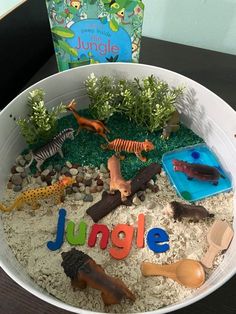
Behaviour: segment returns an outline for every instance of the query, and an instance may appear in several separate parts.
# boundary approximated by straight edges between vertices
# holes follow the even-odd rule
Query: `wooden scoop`
[[[224,221],[218,220],[216,220],[213,224],[209,231],[207,235],[207,239],[209,244],[209,246],[208,250],[206,254],[202,259],[201,262],[205,267],[210,268],[212,267],[214,259],[219,252],[225,249],[227,249],[233,237],[234,232],[228,223]]]
[[[201,286],[205,281],[205,273],[203,268],[201,264],[197,261],[189,259],[184,259],[169,265],[162,265],[151,263],[147,263],[143,262],[141,265],[141,271],[144,276],[156,276],[161,275],[170,278],[187,287],[192,288],[197,288]]]

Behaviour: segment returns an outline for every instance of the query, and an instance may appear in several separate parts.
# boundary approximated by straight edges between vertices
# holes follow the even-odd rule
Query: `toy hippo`
[[[73,248],[70,251],[61,253],[63,261],[61,264],[64,269],[65,274],[70,277],[73,288],[85,289],[87,285],[93,288],[101,291],[101,296],[105,305],[115,304],[119,304],[123,298],[127,298],[133,301],[135,300],[135,296],[133,294],[120,279],[112,277],[106,274],[102,267],[95,262],[92,258],[86,254]]]
[[[174,159],[172,162],[175,171],[179,171],[185,173],[187,176],[189,181],[190,180],[194,178],[195,178],[202,181],[207,181],[211,182],[215,185],[217,185],[220,177],[225,178],[219,171],[217,168],[211,166],[200,164],[189,163],[181,160]]]
[[[124,180],[121,174],[120,167],[120,160],[114,155],[108,159],[108,168],[110,172],[110,193],[114,193],[114,191],[119,190],[121,194],[121,199],[122,201],[126,201],[127,197],[131,194],[131,180],[127,181]]]
[[[195,222],[207,218],[214,217],[214,214],[210,214],[203,206],[191,205],[181,203],[176,201],[173,201],[168,204],[168,206],[166,210],[167,214],[173,216],[174,220],[178,220],[181,221],[183,217],[184,218],[189,218]]]

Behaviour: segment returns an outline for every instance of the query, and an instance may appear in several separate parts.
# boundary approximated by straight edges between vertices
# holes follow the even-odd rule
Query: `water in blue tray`
[[[216,156],[209,149],[205,144],[199,144],[192,146],[183,148],[169,152],[163,155],[162,160],[164,168],[166,172],[177,192],[183,199],[190,201],[195,201],[217,194],[222,192],[226,192],[232,189],[232,185],[229,179],[222,168]],[[181,172],[176,172],[173,167],[172,160],[177,159],[191,163],[202,164],[210,166],[216,167],[225,178],[220,177],[218,181],[218,185],[214,185],[212,182],[202,181],[194,178],[189,181],[187,175]]]

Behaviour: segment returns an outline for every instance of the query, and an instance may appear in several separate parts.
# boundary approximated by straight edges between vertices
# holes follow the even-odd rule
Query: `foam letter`
[[[133,227],[125,224],[119,224],[117,225],[116,225],[111,234],[111,238],[112,242],[117,248],[110,248],[109,252],[112,257],[119,260],[124,258],[128,256],[130,251],[133,237],[134,229]],[[119,236],[120,232],[125,234],[125,238],[120,238]]]
[[[98,224],[94,224],[90,233],[90,235],[88,241],[88,246],[93,247],[95,246],[97,238],[98,233],[102,233],[102,237],[100,243],[100,248],[102,249],[106,249],[108,243],[109,237],[109,230],[107,226],[106,225]]]
[[[149,248],[156,253],[161,253],[165,252],[170,249],[169,244],[162,244],[162,245],[159,243],[167,242],[169,241],[169,237],[167,233],[163,229],[159,228],[154,228],[150,230],[149,231],[147,235],[147,243]]]
[[[62,208],[59,210],[59,214],[57,228],[57,233],[55,242],[51,241],[49,241],[47,242],[47,246],[49,250],[54,251],[60,248],[62,245],[64,241],[64,236],[65,224],[66,210]]]
[[[80,222],[78,228],[78,230],[76,230],[77,234],[76,236],[75,233],[75,223],[72,221],[70,221],[67,226],[66,231],[66,238],[68,242],[72,245],[84,245],[85,243],[87,227],[87,224],[83,221]]]
[[[143,248],[144,246],[144,240],[145,224],[145,218],[144,214],[139,214],[138,218],[138,222],[137,237],[137,247],[139,248]]]

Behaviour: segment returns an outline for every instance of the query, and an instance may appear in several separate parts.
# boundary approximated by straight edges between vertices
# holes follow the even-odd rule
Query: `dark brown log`
[[[102,193],[102,199],[91,207],[87,209],[86,213],[92,218],[95,223],[97,222],[119,206],[123,204],[129,206],[132,204],[132,200],[135,193],[141,190],[144,190],[150,180],[157,174],[161,173],[161,167],[158,163],[153,163],[148,166],[140,170],[138,174],[132,179],[131,186],[131,195],[126,199],[128,200],[122,203],[120,191],[116,191],[113,195],[106,192]]]

